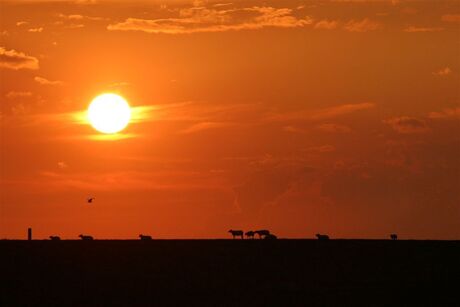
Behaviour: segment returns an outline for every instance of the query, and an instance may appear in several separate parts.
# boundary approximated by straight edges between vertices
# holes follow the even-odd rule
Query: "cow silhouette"
[[[244,235],[243,237],[244,234],[242,230],[229,230],[228,232],[232,234],[234,240],[237,236],[240,236],[242,240],[243,238],[244,240]]]
[[[144,235],[140,234],[139,236],[140,240],[152,240],[152,237],[148,235]]]
[[[49,236],[50,240],[55,241],[61,240],[62,239],[58,236]]]
[[[318,239],[319,240],[329,240],[329,236],[328,235],[316,234],[316,236]]]
[[[80,234],[79,236],[81,239],[82,240],[88,241],[89,240],[93,240],[93,237],[88,235],[84,235]]]
[[[255,232],[253,231],[249,231],[245,233],[246,237],[249,238],[254,239]]]
[[[397,234],[391,234],[390,236],[391,240],[397,240],[398,237]]]
[[[268,230],[258,230],[254,232],[259,236],[259,239],[261,239],[265,236],[270,235],[270,231]]]
[[[267,234],[269,235],[265,235],[264,238],[266,240],[273,240],[277,239],[277,236],[273,234]]]

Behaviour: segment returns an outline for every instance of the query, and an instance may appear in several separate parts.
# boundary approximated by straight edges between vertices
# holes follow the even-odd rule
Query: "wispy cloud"
[[[43,31],[43,27],[40,27],[36,28],[32,28],[28,29],[28,32],[37,33],[41,33]]]
[[[289,126],[285,126],[281,129],[283,129],[283,131],[291,133],[297,133],[302,134],[307,132],[307,130],[303,129],[290,125]]]
[[[180,10],[178,17],[173,18],[146,20],[148,19],[128,18],[124,22],[108,25],[107,30],[132,31],[142,31],[148,33],[181,34],[246,30],[255,30],[269,27],[290,28],[303,27],[312,23],[313,21],[310,17],[298,18],[292,15],[292,9],[286,8],[260,7],[255,7],[239,9],[228,9],[218,10],[213,8],[199,7],[193,7]]]
[[[94,17],[77,14],[68,14],[70,15],[63,14],[59,14],[58,16],[63,19],[69,20],[72,21],[78,21],[89,20],[96,21],[105,20],[105,18],[101,17]]]
[[[436,32],[441,31],[444,29],[441,27],[424,27],[410,26],[406,28],[403,30],[406,32],[412,33],[423,32]]]
[[[5,94],[6,98],[11,99],[19,98],[30,97],[32,96],[32,93],[27,91],[10,91],[6,95]]]
[[[434,119],[460,119],[460,107],[455,107],[457,108],[449,108],[442,110],[444,111],[436,112],[430,112],[428,116],[429,118]]]
[[[353,113],[358,111],[370,109],[375,107],[375,103],[358,103],[356,104],[346,104],[325,108],[320,109],[304,110],[300,110],[296,112],[270,114],[267,119],[270,120],[314,120],[312,121],[329,119],[348,114]]]
[[[331,145],[321,145],[319,146],[315,146],[309,147],[304,150],[305,151],[309,153],[323,153],[332,152],[336,150],[335,146]]]
[[[315,23],[314,28],[317,29],[322,29],[329,30],[336,29],[338,26],[339,22],[334,20],[329,20],[325,19]]]
[[[446,68],[443,68],[437,71],[433,72],[433,75],[440,76],[440,77],[444,77],[451,74],[452,71],[451,70],[449,67],[444,67]]]
[[[442,21],[447,22],[456,23],[460,23],[460,14],[446,14],[441,17],[441,19]]]
[[[398,133],[406,134],[423,133],[427,132],[430,130],[425,121],[421,119],[414,118],[414,117],[403,116],[401,117],[397,117],[384,120],[384,122],[394,129]]]
[[[68,164],[67,163],[63,161],[59,161],[57,164],[58,168],[60,169],[64,169],[68,168]]]
[[[17,51],[13,49],[11,50],[7,50],[3,47],[0,47],[0,67],[5,68],[16,70],[22,69],[26,69],[37,70],[39,67],[39,60],[35,57],[27,55],[25,53]]]
[[[372,20],[368,18],[366,18],[362,20],[352,20],[347,23],[344,28],[348,31],[353,32],[364,32],[373,31],[379,29],[383,27],[380,23]]]
[[[127,171],[100,173],[72,173],[48,171],[42,171],[37,175],[42,179],[22,182],[17,182],[17,184],[30,185],[41,187],[48,189],[57,189],[62,190],[73,189],[89,191],[124,190],[171,190],[175,191],[186,190],[207,190],[227,188],[222,181],[217,178],[215,173],[209,172],[183,171],[163,171],[149,172]]]
[[[224,122],[202,122],[193,125],[181,131],[180,133],[187,134],[195,133],[211,129],[227,127],[234,126],[235,124],[236,123]]]
[[[347,133],[351,132],[351,128],[347,126],[339,124],[329,123],[325,123],[327,124],[322,124],[316,127],[318,130],[330,133]]]
[[[58,80],[54,81],[49,80],[45,78],[36,76],[34,79],[36,82],[42,85],[48,85],[59,86],[64,84],[64,82]]]

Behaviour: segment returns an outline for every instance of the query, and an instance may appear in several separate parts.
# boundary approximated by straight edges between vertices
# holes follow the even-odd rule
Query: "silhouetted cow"
[[[246,237],[249,238],[254,239],[255,232],[253,231],[249,231],[245,233]]]
[[[318,239],[319,240],[329,240],[329,236],[328,235],[316,234],[316,236]]]
[[[390,236],[391,240],[397,240],[398,237],[397,234],[391,234]]]
[[[244,234],[242,230],[229,230],[228,232],[232,234],[234,240],[236,238],[234,237],[240,236],[242,240],[243,239],[244,239],[243,233]]]
[[[152,240],[152,237],[148,235],[144,235],[140,234],[139,236],[140,240]]]
[[[259,239],[262,239],[263,235],[264,236],[270,235],[270,231],[268,230],[259,230],[255,231],[256,235],[257,233],[259,237]]]
[[[50,238],[49,236],[50,240],[55,241],[61,240],[59,236],[50,236]]]
[[[277,239],[277,236],[273,234],[267,234],[269,235],[265,235],[264,239],[268,240],[272,240]]]
[[[88,235],[84,235],[80,234],[79,237],[83,240],[93,240],[93,237]]]

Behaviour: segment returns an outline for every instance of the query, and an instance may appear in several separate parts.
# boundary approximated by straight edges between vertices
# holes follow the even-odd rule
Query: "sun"
[[[88,110],[88,119],[91,125],[99,132],[107,134],[114,134],[124,129],[129,123],[131,116],[130,106],[124,98],[118,95],[111,93],[105,93],[94,98],[90,104]]]

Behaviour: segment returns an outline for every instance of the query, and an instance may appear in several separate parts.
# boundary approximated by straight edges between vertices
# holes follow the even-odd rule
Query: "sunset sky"
[[[373,1],[369,0],[299,1],[123,1],[0,1],[0,238],[26,238],[26,228],[33,227],[35,239],[56,235],[70,239],[84,233],[99,238],[136,238],[141,232],[157,238],[228,238],[228,229],[269,229],[280,237],[304,238],[327,232],[332,238],[386,238],[396,232],[401,238],[460,239],[460,1]],[[132,105],[132,120],[122,132],[111,136],[96,131],[86,120],[86,111],[93,98],[103,93],[118,93]],[[96,198],[93,204],[86,203],[89,196]]]

